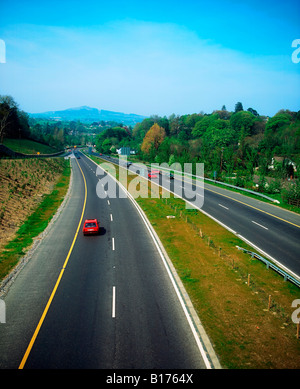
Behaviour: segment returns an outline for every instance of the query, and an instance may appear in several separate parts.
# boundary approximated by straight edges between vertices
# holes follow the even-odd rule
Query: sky
[[[300,29],[300,0],[273,1],[269,0],[217,0],[208,2],[200,0],[174,0],[128,1],[78,0],[69,1],[0,0],[0,95],[12,95],[21,110],[32,113],[64,109],[86,105],[95,108],[127,113],[134,113],[147,116],[153,115],[168,116],[172,114],[180,115],[203,112],[210,113],[225,106],[230,111],[234,111],[236,102],[242,102],[244,109],[252,108],[262,115],[274,116],[280,109],[300,110]]]

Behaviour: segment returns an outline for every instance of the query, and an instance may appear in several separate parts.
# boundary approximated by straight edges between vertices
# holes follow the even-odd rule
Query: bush
[[[283,198],[287,200],[289,199],[296,200],[300,200],[300,187],[299,180],[297,180],[293,182],[290,182],[283,188],[282,193]]]

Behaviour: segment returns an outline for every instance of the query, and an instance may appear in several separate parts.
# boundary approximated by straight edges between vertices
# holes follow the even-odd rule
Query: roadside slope
[[[43,230],[64,197],[68,186],[69,162],[60,158],[52,159],[18,159],[0,160],[0,196],[1,202],[0,207],[0,249],[1,253],[0,272],[0,279],[4,277],[14,264],[8,263],[9,250],[17,248],[20,255],[24,254],[23,250],[24,246],[16,242],[12,242],[16,237],[19,229],[36,211],[35,224],[35,228]],[[41,227],[37,226],[42,223]],[[34,234],[34,230],[30,233]]]

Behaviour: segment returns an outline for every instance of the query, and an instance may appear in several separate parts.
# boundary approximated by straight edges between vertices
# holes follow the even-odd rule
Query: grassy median
[[[136,199],[159,236],[187,291],[224,368],[239,369],[291,369],[300,367],[300,339],[296,339],[296,324],[291,321],[291,313],[296,309],[291,307],[292,301],[300,297],[300,289],[288,282],[272,270],[267,269],[263,263],[238,250],[236,246],[251,249],[245,243],[198,210],[187,210],[184,201],[170,195],[170,198],[140,198]],[[135,176],[128,175],[128,184]],[[92,157],[98,163],[102,160]],[[119,166],[116,166],[117,178]],[[147,179],[142,185],[148,185]]]

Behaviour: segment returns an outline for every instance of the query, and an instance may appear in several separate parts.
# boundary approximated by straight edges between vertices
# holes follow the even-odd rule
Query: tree
[[[203,140],[207,146],[213,149],[220,147],[225,147],[227,146],[233,141],[234,137],[234,131],[228,126],[226,122],[220,119],[216,121],[208,128],[203,137]]]
[[[213,115],[209,115],[205,116],[200,120],[196,122],[195,126],[192,131],[192,135],[195,139],[196,138],[202,137],[208,128],[214,125],[214,122],[218,120],[219,117],[218,114],[211,114]]]
[[[240,112],[238,111],[243,111],[243,106],[241,102],[237,102],[235,106],[235,113]]]
[[[266,125],[266,132],[269,133],[273,133],[281,127],[289,125],[292,119],[290,115],[286,113],[277,113],[275,116],[269,119]]]
[[[114,128],[109,128],[104,131],[97,136],[96,141],[96,149],[98,152],[107,153],[111,151],[111,147],[114,146],[114,148],[125,146],[125,144],[130,142],[131,138],[130,131],[126,130],[125,128],[117,127],[112,127]]]
[[[230,124],[231,126],[241,139],[249,135],[251,135],[252,127],[256,119],[254,115],[251,113],[247,111],[240,111],[233,114],[230,119]]]
[[[171,136],[177,136],[181,130],[182,128],[182,121],[180,116],[175,116],[174,114],[169,117],[169,121],[170,131],[169,131]]]
[[[165,139],[166,135],[165,129],[161,127],[156,123],[149,129],[149,130],[146,134],[143,141],[141,148],[142,152],[148,154],[152,146],[153,146],[156,151],[160,145],[163,141]]]
[[[29,120],[29,116],[26,112],[22,111],[19,110],[18,113],[19,123],[23,137],[28,138],[30,137],[30,131]],[[19,135],[21,135],[20,133]]]
[[[0,143],[3,143],[4,136],[6,135],[6,130],[9,124],[9,117],[11,112],[10,109],[2,104],[0,108]]]
[[[6,136],[8,132],[9,128],[11,128],[15,123],[18,119],[17,114],[17,104],[11,96],[0,96],[0,140],[2,144],[3,142],[4,136]]]
[[[258,117],[259,116],[258,112],[254,109],[250,107],[250,108],[247,109],[247,111],[251,113],[255,116]]]

